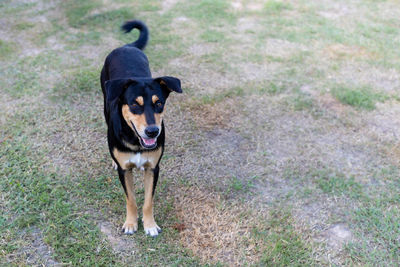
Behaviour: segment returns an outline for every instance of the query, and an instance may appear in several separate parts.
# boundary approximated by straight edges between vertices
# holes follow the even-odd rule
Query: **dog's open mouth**
[[[157,137],[155,138],[144,138],[140,135],[139,135],[133,122],[131,122],[133,128],[136,134],[139,138],[142,146],[143,147],[147,149],[151,149],[155,147],[156,147],[157,143]]]
[[[147,149],[154,148],[157,144],[157,138],[152,138],[148,139],[141,137],[140,138],[141,143],[144,148],[149,148]]]

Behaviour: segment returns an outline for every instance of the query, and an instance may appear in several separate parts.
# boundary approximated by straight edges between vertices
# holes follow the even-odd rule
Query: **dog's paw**
[[[114,160],[112,158],[112,168],[115,170],[119,169],[118,168],[118,166]]]
[[[123,233],[127,235],[132,235],[132,234],[137,232],[137,227],[138,229],[137,223],[131,223],[125,222],[122,228]]]
[[[162,231],[160,227],[156,225],[154,226],[156,227],[144,228],[144,230],[146,235],[149,235],[153,237],[157,236]]]

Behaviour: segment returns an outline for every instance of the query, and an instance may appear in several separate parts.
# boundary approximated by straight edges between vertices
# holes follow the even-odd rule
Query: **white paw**
[[[143,229],[145,230],[145,234],[148,235],[152,236],[153,237],[157,236],[160,232],[161,234],[161,228],[156,225],[156,227],[147,228]]]
[[[112,160],[112,168],[115,170],[119,169],[118,168],[118,166],[114,160]]]
[[[137,224],[134,224],[125,222],[122,228],[122,229],[124,233],[124,234],[131,235],[134,233],[136,233],[137,229]]]

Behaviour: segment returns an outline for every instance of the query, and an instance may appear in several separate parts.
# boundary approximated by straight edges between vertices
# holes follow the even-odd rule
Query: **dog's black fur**
[[[152,194],[153,196],[157,182],[159,170],[159,164],[164,148],[165,136],[164,125],[161,118],[161,125],[156,125],[157,118],[163,111],[166,99],[172,91],[182,93],[180,80],[176,78],[167,76],[156,78],[152,78],[147,57],[142,51],[145,47],[148,40],[148,30],[145,24],[139,21],[135,20],[126,22],[121,28],[127,33],[136,27],[140,32],[139,39],[133,43],[125,45],[114,50],[107,56],[100,78],[104,99],[104,114],[108,129],[107,135],[109,148],[112,157],[118,167],[118,174],[126,195],[128,195],[126,185],[125,176],[128,169],[120,163],[114,154],[115,148],[120,152],[134,154],[155,151],[161,148],[161,154],[155,167],[152,169],[154,178]],[[137,121],[128,121],[125,116],[130,116],[130,118],[137,118]],[[152,143],[157,132],[158,136],[154,145]],[[129,107],[129,112],[127,108],[123,114],[123,106]],[[139,97],[141,101],[137,101]]]

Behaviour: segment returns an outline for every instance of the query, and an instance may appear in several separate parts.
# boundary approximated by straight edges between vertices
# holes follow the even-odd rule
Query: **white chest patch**
[[[136,167],[137,168],[143,169],[143,166],[147,163],[148,163],[152,164],[153,159],[152,157],[148,157],[139,153],[135,153],[137,154],[132,155],[126,163],[128,166],[130,162],[130,164],[134,164]]]
[[[145,151],[137,153],[129,152],[121,152],[114,148],[113,153],[114,156],[121,168],[125,170],[126,169],[136,168],[140,169],[149,168],[154,168],[157,164],[161,156],[162,152],[161,148],[157,150],[153,151],[148,151],[150,152]]]

